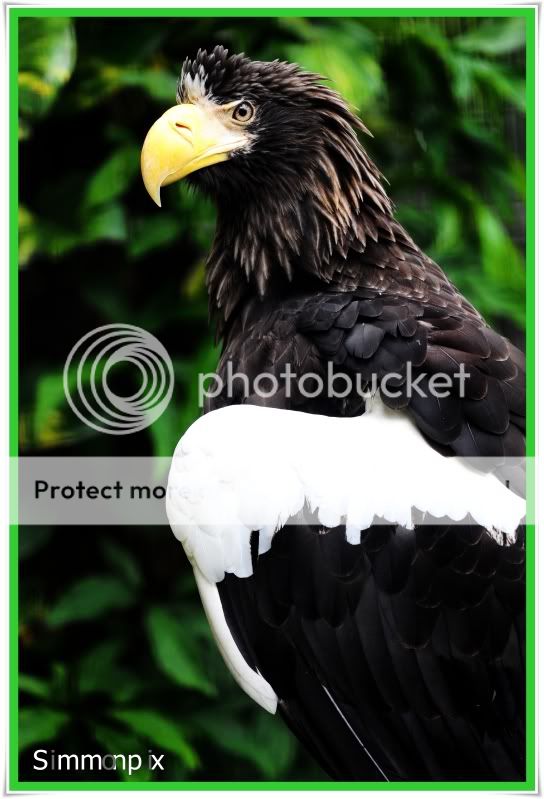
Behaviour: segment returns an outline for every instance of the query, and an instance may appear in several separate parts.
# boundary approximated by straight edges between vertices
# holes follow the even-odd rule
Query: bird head
[[[315,279],[330,284],[343,268],[349,251],[364,252],[367,240],[377,241],[380,235],[394,242],[391,230],[392,205],[381,183],[380,174],[358,140],[357,130],[369,132],[338,93],[324,84],[322,76],[304,71],[295,63],[254,61],[218,46],[211,52],[199,51],[195,58],[184,61],[177,89],[178,104],[166,111],[148,132],[142,151],[141,163],[144,182],[151,197],[160,205],[162,187],[186,177],[191,184],[212,197],[218,208],[216,232],[207,263],[207,282],[211,311],[227,319],[243,295],[254,290],[262,297],[270,290],[282,290],[294,280]]]
[[[178,104],[166,111],[148,132],[142,152],[142,173],[148,193],[160,205],[160,188],[191,174],[190,182],[216,197],[250,196],[257,191],[261,197],[266,190],[281,200],[288,201],[303,190],[305,182],[311,182],[320,169],[330,190],[346,170],[357,170],[360,149],[354,129],[366,129],[336,92],[322,84],[323,79],[318,75],[304,71],[297,65],[278,61],[268,62],[253,61],[243,55],[229,55],[227,50],[218,45],[212,52],[199,51],[195,59],[186,59],[183,65],[177,91]]]

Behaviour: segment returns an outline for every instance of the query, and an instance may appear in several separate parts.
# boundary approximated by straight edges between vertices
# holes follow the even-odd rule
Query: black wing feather
[[[337,779],[521,780],[524,776],[524,663],[523,654],[524,554],[522,530],[515,546],[502,547],[479,527],[437,526],[408,530],[392,526],[376,526],[363,533],[359,546],[346,543],[344,528],[285,527],[275,535],[270,551],[258,557],[254,575],[243,580],[228,574],[218,586],[227,621],[248,662],[262,673],[278,694],[280,711],[289,725],[330,774]]]

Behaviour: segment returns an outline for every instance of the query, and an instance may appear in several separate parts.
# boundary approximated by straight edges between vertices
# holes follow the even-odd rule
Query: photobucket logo
[[[142,328],[128,324],[109,324],[92,330],[80,339],[71,350],[64,366],[63,385],[66,398],[73,411],[85,424],[102,433],[113,435],[125,435],[141,431],[157,420],[167,407],[173,392],[174,376],[172,362],[165,348],[157,338]],[[138,387],[133,394],[125,396],[115,392],[111,386],[114,367],[131,368],[136,375]]]
[[[408,361],[405,373],[390,372],[379,376],[374,374],[369,381],[360,374],[345,373],[335,370],[332,362],[327,362],[326,375],[310,372],[299,375],[288,362],[279,375],[269,372],[259,373],[251,379],[247,374],[234,371],[232,362],[228,360],[224,373],[199,373],[199,403],[202,408],[207,400],[220,396],[237,401],[253,396],[266,400],[271,398],[279,392],[288,399],[295,395],[310,400],[319,397],[342,399],[356,395],[367,400],[379,391],[383,396],[393,399],[404,397],[410,399],[415,396],[424,397],[446,398],[452,394],[461,398],[465,398],[466,382],[470,375],[462,363],[454,374],[439,372],[428,374],[419,370],[414,376],[412,363]]]

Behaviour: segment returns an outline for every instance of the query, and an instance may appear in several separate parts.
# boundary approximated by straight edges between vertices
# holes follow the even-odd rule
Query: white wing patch
[[[496,476],[478,471],[460,459],[443,457],[426,442],[407,415],[387,408],[376,398],[362,417],[344,419],[248,405],[231,406],[207,414],[194,423],[177,445],[170,473],[166,509],[174,534],[183,544],[189,558],[210,584],[222,580],[226,571],[242,578],[252,574],[250,533],[259,529],[259,550],[266,553],[275,532],[285,524],[312,521],[330,528],[345,523],[349,543],[359,543],[360,532],[380,520],[410,528],[424,521],[423,514],[458,522],[469,519],[487,529],[498,541],[512,542],[525,513],[525,501],[506,488]]]

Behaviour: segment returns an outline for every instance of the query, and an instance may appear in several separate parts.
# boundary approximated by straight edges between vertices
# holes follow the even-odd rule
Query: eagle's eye
[[[245,124],[249,122],[253,118],[255,111],[253,106],[249,101],[244,101],[236,105],[232,113],[232,117],[234,121]]]

